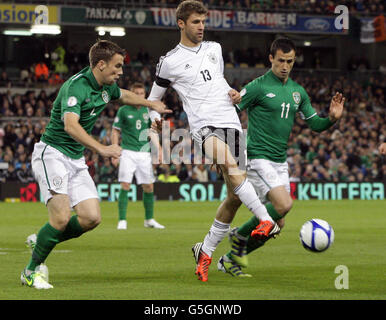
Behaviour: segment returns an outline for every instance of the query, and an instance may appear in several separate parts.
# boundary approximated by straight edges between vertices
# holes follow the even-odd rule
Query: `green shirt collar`
[[[86,76],[89,80],[93,89],[98,90],[99,90],[104,86],[100,86],[95,78],[94,74],[93,73],[91,68],[89,67],[88,67],[83,70],[87,71],[85,73]]]
[[[284,86],[288,84],[290,80],[290,78],[289,76],[286,83],[283,83],[282,79],[281,81],[273,72],[271,68],[267,73],[267,75],[273,79],[275,81],[279,83]]]

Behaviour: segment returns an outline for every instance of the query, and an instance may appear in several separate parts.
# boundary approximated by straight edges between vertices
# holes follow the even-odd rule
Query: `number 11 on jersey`
[[[281,105],[282,109],[281,116],[282,119],[284,117],[286,120],[288,117],[290,107],[290,103],[286,104],[285,103],[284,101]],[[285,111],[286,108],[286,113]],[[284,116],[285,113],[285,118]]]

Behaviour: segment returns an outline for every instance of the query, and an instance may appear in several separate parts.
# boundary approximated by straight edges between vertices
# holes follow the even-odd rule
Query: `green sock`
[[[277,221],[281,219],[282,217],[276,210],[272,204],[273,203],[269,203],[265,205],[266,208],[269,214],[274,221]]]
[[[125,190],[121,188],[121,189],[119,193],[118,202],[119,220],[126,220],[126,214],[128,202],[128,191]]]
[[[154,214],[154,194],[153,192],[149,193],[144,192],[143,195],[143,202],[145,210],[145,219],[148,220],[153,218]]]
[[[250,236],[251,233],[256,227],[259,223],[259,219],[254,216],[241,226],[239,228],[237,232],[240,235],[248,238],[247,245],[247,254],[248,254],[253,251],[265,244],[265,242],[269,239],[261,240],[256,240],[251,237]],[[274,221],[279,221],[282,217],[275,209],[273,205],[269,203],[265,205],[265,206],[269,214]],[[231,258],[231,251],[230,251],[225,255],[229,258]]]
[[[47,222],[39,231],[37,237],[37,241],[34,250],[33,250],[31,259],[28,264],[26,268],[29,270],[34,271],[37,266],[44,262],[49,254],[56,245],[56,244],[60,242],[60,238],[63,232],[54,228]]]
[[[60,242],[62,242],[70,239],[79,237],[80,235],[84,233],[84,231],[82,227],[80,226],[77,215],[73,215],[70,219],[65,229],[61,235],[60,238]]]

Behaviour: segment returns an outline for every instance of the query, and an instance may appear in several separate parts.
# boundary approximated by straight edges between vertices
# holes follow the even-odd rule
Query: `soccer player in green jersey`
[[[299,114],[313,131],[321,132],[331,127],[342,115],[345,98],[337,92],[330,102],[329,114],[328,118],[320,118],[311,104],[310,99],[304,88],[289,77],[295,61],[296,49],[294,44],[291,40],[284,38],[279,38],[272,43],[269,57],[272,67],[267,73],[247,84],[241,91],[242,99],[238,106],[239,110],[247,110],[248,114],[247,149],[247,174],[262,202],[266,204],[266,208],[273,220],[277,222],[281,230],[284,225],[284,216],[291,210],[293,201],[290,195],[290,189],[288,167],[286,160],[287,145],[296,115]],[[269,238],[258,240],[254,238],[259,221],[255,216],[238,228],[232,229],[230,233],[231,250],[218,261],[218,269],[236,276],[242,277],[251,276],[242,272],[241,267],[247,267],[247,255],[265,243]]]
[[[153,168],[148,137],[151,139],[159,156],[161,155],[158,134],[152,131],[150,118],[148,108],[141,106],[132,106],[127,105],[121,106],[114,121],[111,137],[112,144],[118,144],[121,136],[122,140],[121,146],[123,149],[120,160],[113,158],[112,161],[115,166],[119,165],[118,181],[120,182],[121,188],[118,199],[118,207],[119,219],[117,229],[122,230],[127,228],[126,214],[128,203],[128,192],[130,189],[133,177],[135,174],[136,182],[142,186],[143,192],[143,202],[145,210],[145,216],[144,227],[162,229],[166,228],[154,219],[154,184],[155,178],[153,172]],[[145,86],[141,83],[134,83],[130,89],[140,97],[145,98],[146,94]]]
[[[39,289],[49,289],[53,287],[45,276],[37,269],[45,260],[54,247],[59,243],[77,237],[94,228],[100,223],[101,218],[98,194],[94,183],[89,173],[83,154],[84,148],[89,148],[104,157],[120,158],[122,148],[116,144],[106,146],[101,144],[90,135],[93,127],[99,115],[110,100],[117,100],[120,104],[129,105],[141,105],[149,107],[160,113],[169,113],[162,101],[149,101],[136,95],[132,91],[120,89],[116,83],[122,72],[125,51],[116,44],[110,41],[100,40],[92,46],[89,52],[90,65],[66,81],[60,89],[57,97],[54,102],[50,120],[40,142],[35,144],[32,156],[32,168],[49,213],[48,222],[38,232],[36,241],[28,242],[33,249],[31,259],[21,274],[21,280],[22,284]],[[71,215],[71,208],[75,211],[75,215]]]

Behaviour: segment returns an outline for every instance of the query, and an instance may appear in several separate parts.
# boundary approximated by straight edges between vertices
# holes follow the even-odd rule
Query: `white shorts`
[[[288,162],[281,163],[277,163],[264,159],[248,159],[247,171],[247,175],[248,179],[252,184],[262,203],[268,203],[267,195],[270,190],[276,187],[280,186],[284,186],[290,194],[290,186],[288,168]]]
[[[82,201],[92,198],[99,198],[95,184],[90,175],[84,157],[77,159],[72,159],[56,149],[40,141],[34,145],[34,149],[31,162],[34,175],[39,185],[40,191],[46,204],[52,196],[51,191],[61,194],[66,194],[69,196],[71,208],[75,206]]]
[[[133,178],[134,174],[138,185],[145,184],[151,184],[155,182],[155,178],[153,173],[153,169],[151,156],[151,152],[139,152],[128,150],[123,150],[120,159],[118,178],[118,182],[132,183]]]

